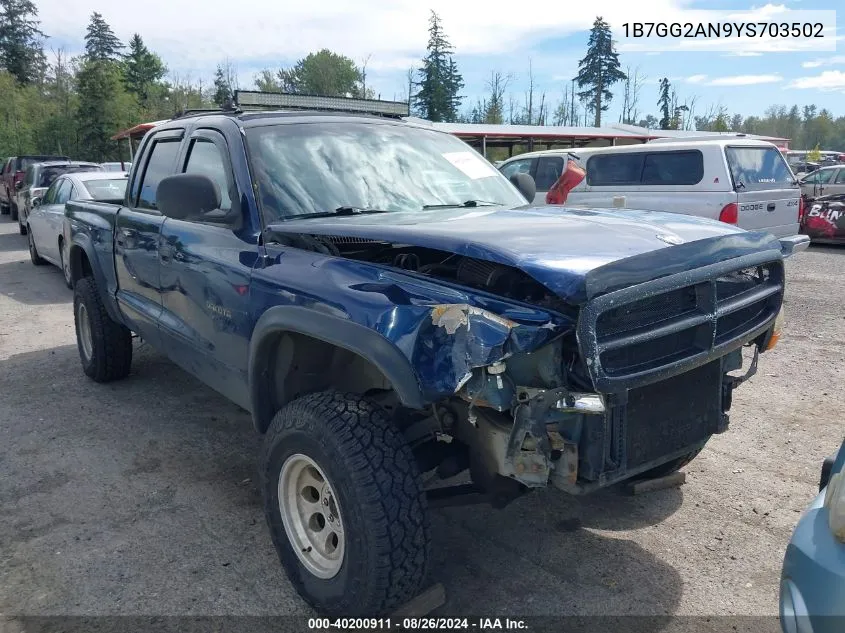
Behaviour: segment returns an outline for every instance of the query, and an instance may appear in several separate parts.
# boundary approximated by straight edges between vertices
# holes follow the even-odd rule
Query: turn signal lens
[[[773,349],[776,346],[780,339],[784,322],[784,317],[783,308],[780,309],[773,326],[772,334],[766,347],[766,351]]]

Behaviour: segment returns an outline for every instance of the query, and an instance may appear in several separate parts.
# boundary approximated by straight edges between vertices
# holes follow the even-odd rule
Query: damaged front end
[[[585,493],[697,453],[712,435],[726,431],[733,389],[756,372],[758,352],[771,347],[779,334],[784,279],[782,262],[767,251],[610,290],[599,289],[580,306],[574,326],[548,324],[528,327],[468,305],[439,305],[432,308],[433,348],[439,352],[456,395],[437,404],[441,441],[454,439],[468,447],[468,463],[474,482],[487,492],[516,495],[519,490],[552,485],[573,494]],[[743,367],[742,348],[753,347],[753,357],[745,375],[733,375]]]
[[[526,489],[550,485],[577,495],[681,461],[698,452],[712,435],[726,430],[733,389],[756,370],[756,354],[776,343],[784,285],[782,245],[766,234],[734,233],[652,250],[595,265],[595,258],[555,259],[553,253],[528,261],[465,245],[461,253],[433,248],[428,237],[394,224],[378,239],[365,235],[277,233],[275,241],[294,240],[293,246],[321,253],[322,278],[332,278],[342,293],[320,309],[366,326],[391,343],[412,368],[421,396],[413,403],[380,385],[365,392],[386,407],[410,444],[423,472],[435,471],[441,480],[449,480],[469,468],[475,487],[505,503]],[[743,368],[743,347],[754,347],[754,359],[744,377],[732,375]],[[406,242],[384,239],[401,231]],[[319,288],[302,294],[317,296]]]

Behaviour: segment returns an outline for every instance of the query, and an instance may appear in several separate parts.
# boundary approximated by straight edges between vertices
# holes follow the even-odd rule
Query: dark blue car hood
[[[748,232],[726,224],[677,214],[629,210],[574,209],[551,207],[505,209],[484,207],[287,220],[267,227],[274,232],[363,238],[435,249],[519,268],[563,298],[577,303],[605,290],[763,250],[773,250],[773,257],[780,257],[779,243],[768,234]]]

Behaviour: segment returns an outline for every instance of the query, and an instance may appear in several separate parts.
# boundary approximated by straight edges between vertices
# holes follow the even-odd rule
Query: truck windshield
[[[794,177],[780,151],[774,147],[732,147],[728,146],[725,150],[735,188],[742,190],[780,189],[793,186]]]
[[[248,128],[246,132],[248,146],[265,218],[270,221],[330,212],[342,207],[391,211],[423,212],[427,209],[445,206],[461,206],[474,199],[513,207],[527,204],[520,194],[494,167],[461,141],[451,135],[399,124],[361,121],[288,124]]]

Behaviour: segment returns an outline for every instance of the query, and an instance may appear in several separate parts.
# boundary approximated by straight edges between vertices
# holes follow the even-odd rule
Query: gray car
[[[59,176],[46,191],[42,198],[35,198],[31,210],[26,219],[30,254],[33,264],[40,265],[49,262],[62,269],[67,285],[71,286],[70,268],[62,233],[65,203],[71,200],[91,200],[104,202],[117,203],[123,200],[128,178],[127,173],[99,171],[71,172]]]
[[[833,166],[822,167],[803,177],[799,181],[802,195],[811,198],[834,194],[845,194],[845,165],[835,165]]]
[[[784,633],[842,633],[845,629],[845,440],[836,456],[825,461],[820,482],[821,491],[799,522],[786,551],[782,573],[780,599],[780,618]]]
[[[27,229],[27,218],[32,207],[32,200],[42,196],[58,176],[67,173],[85,171],[103,171],[102,165],[94,163],[75,161],[50,161],[32,164],[27,168],[24,180],[15,194],[15,201],[18,212],[19,231],[21,235],[26,235]]]

